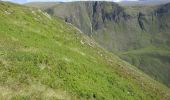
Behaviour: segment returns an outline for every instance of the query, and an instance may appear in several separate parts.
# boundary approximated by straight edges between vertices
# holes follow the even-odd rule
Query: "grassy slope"
[[[89,2],[77,2],[73,3],[66,3],[57,5],[50,8],[50,9],[53,13],[48,12],[54,16],[58,16],[62,18],[68,17],[73,20],[72,21],[72,25],[73,24],[84,32],[86,33],[90,33],[89,35],[93,37],[101,46],[110,51],[115,53],[116,52],[122,58],[128,61],[132,64],[139,67],[140,69],[155,79],[168,85],[170,84],[169,71],[169,65],[170,67],[169,58],[170,60],[169,55],[162,55],[161,51],[165,51],[168,52],[169,50],[169,35],[170,37],[169,30],[169,23],[168,23],[170,19],[169,17],[169,13],[166,13],[162,15],[160,13],[160,16],[156,16],[153,14],[155,10],[162,6],[153,6],[149,5],[145,6],[125,6],[124,8],[125,12],[131,16],[131,18],[127,20],[126,21],[121,19],[117,24],[113,21],[108,20],[104,23],[101,21],[101,12],[98,12],[98,18],[97,17],[94,19],[98,19],[98,23],[102,23],[106,26],[97,30],[93,30],[93,34],[91,35],[92,22],[90,17],[92,12],[92,1],[88,6],[84,4]],[[139,12],[141,12],[146,16],[144,16],[140,19],[144,26],[145,31],[140,28],[138,20],[138,16]],[[112,6],[108,3],[104,3],[102,7],[105,6],[104,10],[107,12],[112,12],[113,9],[108,9]],[[138,54],[132,53],[134,50],[139,51]],[[152,50],[152,48],[158,48],[162,50],[157,51],[157,49]],[[140,54],[141,49],[146,51]],[[130,59],[134,59],[135,56],[135,60],[131,61]],[[99,11],[102,8],[98,8]],[[114,7],[119,7],[115,5]],[[168,7],[164,9],[169,9]],[[161,29],[162,27],[166,29]],[[144,49],[146,48],[151,48],[149,49]],[[147,59],[144,58],[146,57]]]
[[[0,98],[3,99],[49,99],[47,98],[56,99],[106,99],[110,100],[114,98],[115,99],[124,99],[122,100],[130,99],[139,100],[137,99],[152,100],[150,99],[166,100],[170,99],[169,93],[170,95],[169,89],[155,81],[150,78],[142,73],[134,67],[102,49],[96,44],[72,26],[66,24],[60,20],[51,18],[39,10],[25,7],[17,5],[6,3],[1,2],[0,5],[0,78]]]
[[[170,81],[169,75],[170,75],[169,71],[170,71],[169,65],[170,66],[169,62],[170,54],[169,50],[170,50],[169,48],[164,49],[162,48],[151,46],[149,46],[149,47],[136,50],[132,50],[127,52],[122,53],[120,56],[121,57],[132,64],[136,66],[138,66],[138,68],[142,70],[146,73],[151,76],[155,79],[158,80],[163,83],[167,85],[169,85]]]
[[[121,53],[121,57],[129,62],[134,65],[137,66],[146,73],[154,78],[167,85],[170,86],[170,77],[169,79],[170,71],[170,61],[169,63],[170,57],[169,38],[170,35],[169,32],[170,31],[168,27],[170,26],[168,22],[170,21],[169,17],[170,15],[168,12],[165,12],[161,11],[163,12],[158,14],[160,15],[154,16],[153,17],[153,22],[151,22],[151,15],[147,17],[146,15],[145,19],[146,17],[146,22],[144,22],[146,29],[147,32],[146,33],[142,33],[141,37],[144,36],[144,37],[139,40],[143,47],[141,48],[130,50]],[[128,11],[125,11],[132,14],[134,13],[141,12],[147,15],[148,14],[150,14],[158,9],[163,7],[168,10],[168,9],[167,5],[155,6],[142,6],[138,7],[138,6],[131,7],[127,7],[126,10]],[[149,40],[148,43],[145,41]],[[146,37],[147,35],[147,39]]]

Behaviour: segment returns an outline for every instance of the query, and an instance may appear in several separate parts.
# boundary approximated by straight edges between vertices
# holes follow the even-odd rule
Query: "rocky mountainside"
[[[71,23],[77,27],[85,33],[96,40],[101,46],[114,53],[115,53],[125,60],[136,66],[143,71],[154,78],[168,85],[170,84],[170,77],[169,79],[170,71],[170,31],[170,21],[169,4],[162,5],[156,6],[128,6],[122,7],[115,3],[111,2],[73,2],[69,3],[61,3],[44,10],[49,14],[54,16],[59,17],[69,23]]]
[[[23,99],[30,100],[41,100],[47,99],[54,100],[58,99],[73,100],[77,100],[94,99],[98,100],[105,99],[109,100],[118,99],[133,99],[138,100],[142,99],[147,100],[155,99],[160,100],[166,100],[170,99],[170,93],[169,88],[152,79],[133,66],[122,60],[118,57],[108,52],[91,39],[82,33],[76,28],[72,25],[65,22],[57,18],[52,17],[46,13],[40,10],[10,3],[0,2],[0,78],[0,99],[4,100],[9,99],[19,100]]]
[[[145,6],[143,5],[147,6],[145,5],[149,6],[153,5],[152,6],[163,4],[170,3],[170,0],[139,0],[135,2],[133,1],[125,1],[119,2],[120,5],[125,6],[142,6],[140,5]]]

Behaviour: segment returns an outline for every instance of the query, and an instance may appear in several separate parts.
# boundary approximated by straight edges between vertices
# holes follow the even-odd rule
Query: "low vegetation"
[[[47,14],[40,10],[26,7],[10,3],[0,2],[0,78],[0,99],[12,99],[16,100],[25,99],[73,99],[95,99],[100,100],[105,99],[110,100],[114,99],[133,100],[166,100],[170,99],[170,93],[169,89],[165,86],[152,79],[138,70],[133,66],[120,59],[116,56],[106,51],[100,47],[92,40],[83,34],[73,26],[64,22],[57,18],[55,19]]]

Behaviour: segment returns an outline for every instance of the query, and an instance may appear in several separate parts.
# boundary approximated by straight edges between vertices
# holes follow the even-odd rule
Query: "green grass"
[[[139,69],[143,70],[145,72],[149,75],[153,77],[155,79],[160,81],[168,86],[169,86],[170,79],[169,76],[170,75],[169,72],[170,68],[169,67],[169,60],[170,56],[168,55],[170,55],[169,48],[167,47],[157,47],[149,46],[151,47],[140,49],[134,50],[122,53],[120,56],[127,61],[136,66],[140,66]]]
[[[51,18],[47,16],[42,12],[36,9],[26,7],[8,3],[1,2],[0,5],[0,78],[0,99],[12,99],[16,100],[27,99],[73,99],[95,99],[100,100],[104,99],[109,100],[115,99],[117,100],[121,99],[126,100],[138,100],[142,99],[147,100],[166,100],[170,99],[170,92],[168,88],[152,79],[138,70],[133,66],[127,63],[120,59],[116,56],[106,51],[100,47],[92,40],[80,32],[71,25],[67,24],[62,21],[58,19]]]

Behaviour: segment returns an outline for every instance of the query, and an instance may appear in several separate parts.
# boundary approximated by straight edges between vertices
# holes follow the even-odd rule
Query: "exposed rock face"
[[[143,18],[144,20],[145,16],[143,13],[139,12],[138,17],[138,21],[139,25],[142,30],[145,30],[144,24],[142,20]]]
[[[161,14],[170,13],[170,3],[169,3],[165,5],[164,5],[157,9],[156,13],[159,14]]]
[[[114,3],[104,2],[94,2],[93,7],[93,15],[92,17],[93,27],[95,30],[103,28],[105,26],[102,24],[106,24],[109,20],[110,21],[113,23],[119,22],[121,20],[127,20],[129,16],[125,13],[123,8]]]
[[[155,12],[155,14],[158,20],[159,24],[159,29],[161,29],[163,31],[168,31],[169,33],[170,29],[169,30],[170,26],[170,17],[169,19],[170,13],[170,3],[165,5],[164,5],[158,8]]]
[[[51,8],[46,9],[45,11],[55,16],[57,16],[65,20],[65,21],[73,24],[79,28],[86,33],[87,33],[91,35],[93,32],[93,31],[104,28],[105,26],[108,22],[117,23],[121,20],[128,20],[128,19],[130,16],[124,12],[124,9],[117,4],[109,2],[101,2],[98,1],[94,2],[77,2],[73,3],[61,4],[55,6]]]

